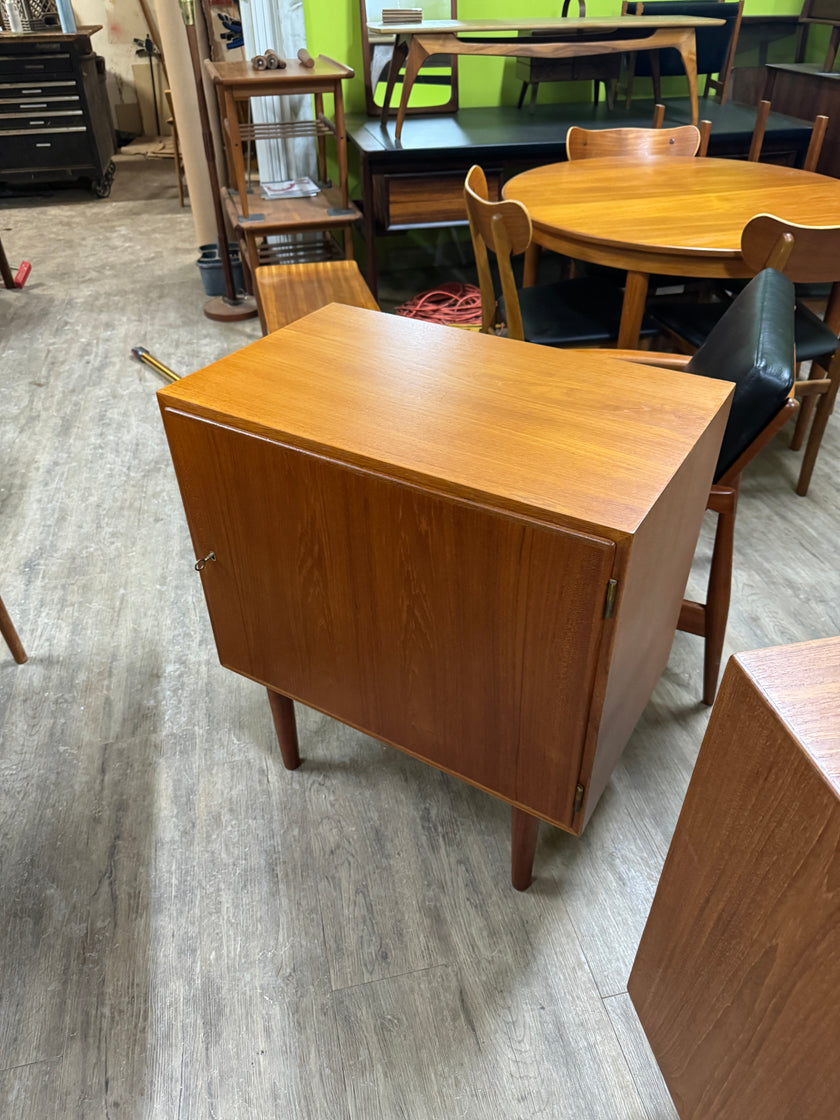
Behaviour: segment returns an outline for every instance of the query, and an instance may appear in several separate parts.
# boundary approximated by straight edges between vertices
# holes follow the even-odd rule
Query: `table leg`
[[[626,281],[617,345],[619,349],[634,349],[638,347],[642,321],[644,313],[647,296],[649,277],[647,273],[628,271]]]
[[[532,880],[532,869],[538,836],[539,820],[525,811],[514,807],[512,811],[511,862],[511,882],[515,889],[523,891],[528,888]]]
[[[395,138],[398,142],[400,138],[410,95],[413,84],[423,63],[429,56],[429,51],[423,46],[418,38],[412,38],[405,65],[401,98],[396,120]]]
[[[525,252],[523,266],[523,289],[537,284],[541,248],[536,242],[532,241]]]
[[[397,76],[406,59],[408,52],[408,42],[404,39],[399,39],[395,45],[390,62],[386,84],[386,89],[381,110],[380,123],[384,126],[387,122],[393,90]]]
[[[20,664],[25,663],[28,659],[27,655],[9,615],[1,598],[0,600],[0,633],[4,638],[15,661]]]
[[[225,118],[223,126],[227,131],[231,152],[231,161],[235,170],[235,183],[239,198],[240,212],[244,218],[249,215],[243,146],[237,113],[236,101],[231,92],[225,88]]]
[[[9,265],[2,245],[2,241],[0,241],[0,278],[2,278],[4,285],[7,289],[12,289],[15,287],[13,274]]]
[[[696,53],[696,42],[694,28],[685,31],[675,46],[679,52],[685,69],[688,82],[691,111],[691,123],[698,127],[699,121],[699,112]]]
[[[267,689],[268,696],[275,728],[283,762],[286,768],[291,770],[299,767],[300,759],[293,701],[288,697],[271,689]]]

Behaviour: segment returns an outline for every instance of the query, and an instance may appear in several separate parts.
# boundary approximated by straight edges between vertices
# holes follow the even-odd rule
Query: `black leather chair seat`
[[[623,290],[597,277],[586,277],[520,289],[518,294],[525,338],[530,342],[543,345],[572,347],[578,345],[602,344],[617,339],[623,296]],[[660,327],[647,315],[642,326],[641,336],[649,337],[660,333]],[[506,321],[503,298],[499,303],[499,310],[502,321]]]
[[[675,302],[656,305],[651,313],[657,322],[695,347],[700,347],[723,316],[730,303],[705,303]],[[816,314],[803,304],[797,303],[794,322],[796,361],[805,361],[834,352],[838,345],[838,339]]]

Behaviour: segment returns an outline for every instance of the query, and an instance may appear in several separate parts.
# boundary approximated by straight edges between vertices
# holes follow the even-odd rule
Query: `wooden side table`
[[[260,249],[260,241],[273,234],[306,232],[316,230],[342,233],[344,241],[344,254],[348,259],[352,254],[351,227],[362,215],[349,199],[347,176],[347,154],[342,82],[355,76],[352,69],[321,55],[307,68],[296,58],[287,59],[285,69],[257,70],[248,62],[205,62],[206,70],[216,85],[220,103],[225,148],[232,185],[224,200],[227,216],[237,236],[244,242],[251,271],[259,264],[280,263],[276,255]],[[244,144],[259,139],[299,138],[312,136],[317,142],[319,180],[327,182],[327,137],[334,139],[339,183],[307,198],[257,200],[254,208],[248,199],[244,152]],[[315,112],[311,120],[262,124],[240,123],[237,105],[256,97],[302,95],[311,95]],[[333,98],[333,117],[326,116],[324,106],[325,93]]]
[[[333,304],[160,391],[159,398],[222,664],[268,687],[285,764],[298,765],[292,697],[512,803],[514,810],[513,881],[521,889],[529,884],[539,818],[575,834],[582,831],[667,661],[728,411],[730,384],[621,362],[604,351],[570,353]]]
[[[727,667],[629,981],[629,992],[682,1120],[768,1120],[771,1116],[831,1120],[839,1113],[840,1073],[837,1050],[840,1033],[840,637],[738,655]]]

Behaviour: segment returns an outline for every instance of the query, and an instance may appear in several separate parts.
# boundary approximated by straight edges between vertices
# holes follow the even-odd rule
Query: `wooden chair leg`
[[[828,420],[833,410],[840,382],[840,350],[833,357],[828,370],[831,385],[827,392],[819,396],[804,455],[796,490],[799,497],[807,494],[811,478]]]
[[[267,689],[275,729],[283,763],[287,769],[292,770],[299,766],[300,760],[296,723],[293,701],[288,697],[271,689]]]
[[[798,451],[802,448],[814,411],[816,400],[814,396],[807,396],[800,399],[800,406],[789,445],[792,451]],[[812,363],[811,375],[815,376],[815,363]]]
[[[731,596],[735,516],[737,504],[737,492],[733,490],[730,501],[718,505],[718,517],[707,591],[705,618],[705,633],[703,703],[710,706],[714,703],[717,687]]]
[[[538,838],[539,820],[525,811],[514,807],[512,811],[511,864],[511,879],[513,887],[520,891],[526,890],[532,881],[533,862]]]
[[[0,599],[0,632],[5,640],[16,662],[21,665],[26,662],[28,658],[9,615],[1,598]]]

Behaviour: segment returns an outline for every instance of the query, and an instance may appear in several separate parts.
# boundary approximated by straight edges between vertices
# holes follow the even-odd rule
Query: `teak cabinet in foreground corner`
[[[222,664],[505,799],[519,811],[514,844],[525,847],[528,879],[534,839],[522,827],[523,813],[578,834],[583,829],[667,660],[725,423],[731,387],[726,383],[619,362],[603,351],[574,354],[333,304],[158,392],[197,559],[209,557],[200,574]]]

